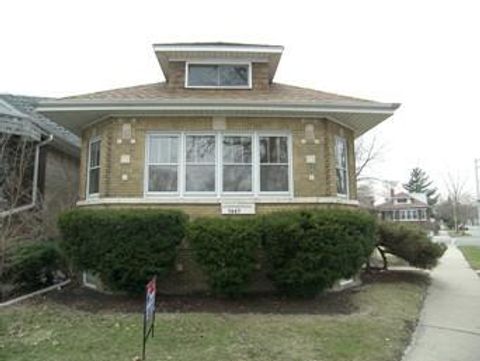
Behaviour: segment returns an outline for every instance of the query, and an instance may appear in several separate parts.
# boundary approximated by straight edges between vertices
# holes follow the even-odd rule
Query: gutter
[[[292,111],[315,112],[347,112],[370,113],[393,113],[401,104],[395,103],[362,104],[342,103],[301,103],[251,102],[223,101],[220,103],[196,101],[189,100],[172,102],[164,101],[117,101],[94,100],[86,101],[70,100],[72,101],[50,102],[43,102],[36,108],[39,112],[72,111],[132,110],[235,110]]]
[[[31,203],[26,205],[0,212],[0,218],[2,218],[34,208],[36,206],[37,196],[38,190],[37,192],[38,179],[39,167],[39,163],[40,147],[41,147],[53,141],[53,136],[51,133],[48,138],[41,142],[36,145],[35,154],[34,169],[34,173],[33,177]]]

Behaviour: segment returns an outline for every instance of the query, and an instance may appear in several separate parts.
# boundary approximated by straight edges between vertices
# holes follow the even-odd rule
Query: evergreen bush
[[[63,236],[62,249],[77,271],[87,270],[99,275],[100,279],[109,289],[136,293],[143,292],[145,284],[149,278],[155,275],[160,279],[166,276],[173,266],[177,252],[177,247],[185,236],[187,217],[183,212],[168,210],[109,210],[78,209],[62,214],[59,219],[59,227]]]
[[[405,260],[411,265],[415,267],[428,269],[432,268],[437,264],[438,260],[446,250],[446,245],[432,242],[424,229],[418,226],[391,222],[381,222],[378,226],[378,245],[386,252],[394,255]]]
[[[7,275],[7,279],[13,283],[17,287],[22,290],[29,291],[34,291],[54,284],[56,277],[60,271],[65,274],[66,265],[62,254],[57,244],[53,241],[38,241],[31,242],[18,246],[12,253]]]
[[[246,289],[254,271],[262,234],[258,226],[258,218],[251,217],[247,218],[239,218],[224,217],[220,218],[199,218],[190,223],[187,238],[194,251],[197,262],[202,266],[208,278],[211,290],[217,294],[232,297],[242,294]]]
[[[264,217],[263,228],[264,250],[267,257],[270,278],[280,292],[291,296],[312,297],[327,288],[331,287],[338,279],[353,277],[367,260],[375,245],[375,219],[368,214],[360,211],[338,210],[306,210],[304,211],[291,211],[271,214]]]

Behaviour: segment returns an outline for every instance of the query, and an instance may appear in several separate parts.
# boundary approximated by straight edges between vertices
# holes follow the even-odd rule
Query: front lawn
[[[399,360],[417,320],[428,281],[424,273],[387,272],[367,277],[364,285],[359,289],[323,296],[313,301],[287,301],[283,299],[270,297],[265,300],[217,301],[200,300],[187,305],[175,306],[175,299],[159,306],[163,311],[157,313],[155,337],[147,342],[147,360],[212,360],[277,360],[327,360],[331,361],[348,360],[390,361]],[[69,302],[53,295],[45,298],[0,310],[0,359],[15,361],[25,360],[74,361],[94,360],[99,361],[130,361],[141,352],[142,314],[131,312],[131,305],[122,311],[120,307],[111,307],[101,301],[78,297],[71,297],[74,301]]]
[[[459,248],[462,252],[464,256],[467,260],[471,267],[475,270],[480,270],[480,247],[478,246],[460,246]]]

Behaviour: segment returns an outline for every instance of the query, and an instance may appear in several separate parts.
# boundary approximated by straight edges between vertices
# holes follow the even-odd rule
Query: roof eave
[[[394,114],[399,105],[395,103],[389,104],[360,105],[332,104],[312,104],[242,103],[235,102],[229,103],[208,103],[204,102],[188,103],[117,102],[101,103],[97,101],[93,102],[47,102],[40,105],[37,111],[46,115],[74,133],[80,136],[83,129],[102,119],[111,116],[129,116],[133,117],[148,116],[215,116],[284,117],[319,118],[328,118],[354,131],[355,136],[359,136]]]

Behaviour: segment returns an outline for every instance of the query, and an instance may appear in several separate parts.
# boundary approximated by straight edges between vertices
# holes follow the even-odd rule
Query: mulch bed
[[[313,299],[290,299],[270,294],[253,294],[235,300],[215,297],[203,294],[199,295],[174,296],[170,295],[157,295],[157,312],[207,312],[239,314],[244,313],[306,314],[349,314],[355,312],[356,307],[353,303],[351,295],[357,290],[348,290],[340,292],[323,294]],[[143,297],[136,297],[121,295],[101,293],[84,287],[74,286],[69,286],[60,291],[56,291],[34,298],[31,302],[37,303],[52,302],[92,313],[108,311],[115,312],[138,313],[143,312],[144,302]]]
[[[272,294],[251,294],[236,300],[220,298],[204,294],[180,296],[164,295],[157,295],[157,312],[209,312],[239,314],[243,313],[311,314],[346,315],[356,312],[357,308],[353,301],[353,294],[372,283],[388,283],[404,281],[415,282],[425,282],[425,277],[422,273],[394,271],[386,271],[364,274],[362,278],[364,286],[337,292],[323,294],[313,299],[290,299]],[[124,295],[102,293],[76,285],[70,285],[60,291],[56,291],[34,298],[30,302],[37,303],[50,302],[60,304],[77,309],[93,313],[106,311],[111,312],[142,313],[144,305],[144,298]]]

